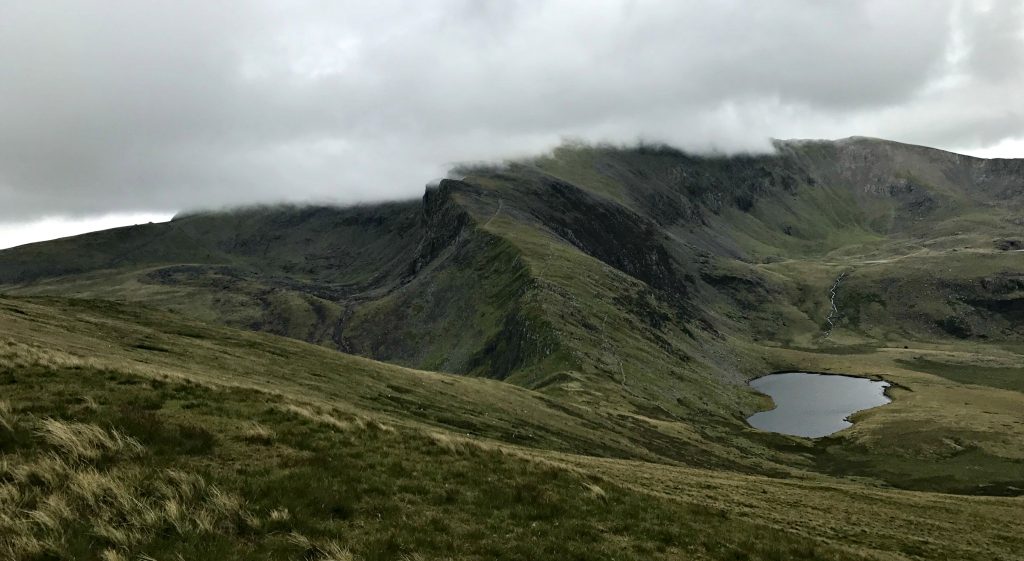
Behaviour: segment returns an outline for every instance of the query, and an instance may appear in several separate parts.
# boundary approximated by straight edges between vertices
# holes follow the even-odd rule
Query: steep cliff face
[[[837,296],[845,310],[835,318],[843,336],[877,338],[887,333],[910,337],[976,336],[1005,338],[1013,335],[1008,318],[1016,317],[1015,294],[991,294],[979,274],[1007,276],[1006,254],[987,256],[998,245],[1013,248],[1014,210],[1021,206],[1019,162],[988,161],[887,141],[857,138],[837,141],[778,142],[776,154],[738,157],[697,157],[659,146],[628,149],[579,146],[559,149],[553,156],[494,168],[467,169],[459,187],[476,221],[519,248],[533,271],[553,329],[574,351],[572,368],[590,372],[612,383],[630,378],[630,368],[654,373],[650,379],[684,381],[680,384],[655,383],[643,394],[686,392],[688,381],[707,375],[724,383],[735,381],[735,372],[756,368],[757,360],[723,342],[735,337],[786,345],[828,342],[825,326],[831,304],[827,291],[843,271],[852,275]],[[622,358],[626,348],[648,348],[644,356]],[[942,266],[946,273],[929,277],[923,270]],[[997,241],[978,239],[978,232],[1000,235]],[[562,266],[571,267],[578,275],[567,275]],[[566,310],[582,310],[583,320]],[[958,243],[970,253],[956,253]],[[915,256],[901,267],[901,258]]]
[[[428,186],[423,196],[420,219],[423,225],[423,234],[417,250],[411,273],[416,274],[460,239],[471,222],[469,214],[452,200],[451,195],[455,182],[446,178],[436,186]]]
[[[523,300],[532,286],[532,279],[516,248],[505,240],[487,232],[456,199],[456,193],[470,186],[446,179],[439,186],[429,188],[423,198],[421,216],[421,238],[401,286],[356,308],[344,329],[344,348],[356,353],[421,368],[472,374],[503,379],[516,370],[530,366],[541,357],[532,341],[537,340],[540,325],[524,319]]]

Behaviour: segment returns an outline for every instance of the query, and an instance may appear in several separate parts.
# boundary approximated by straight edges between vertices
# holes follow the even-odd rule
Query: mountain
[[[460,558],[510,556],[566,558],[580,542],[552,526],[567,519],[588,520],[625,540],[603,543],[605,556],[724,558],[939,558],[1012,557],[1013,545],[995,522],[1020,511],[1024,486],[1024,272],[1024,160],[984,160],[912,145],[857,137],[836,141],[778,141],[772,154],[723,157],[694,156],[665,146],[564,146],[539,158],[457,169],[418,200],[358,207],[258,207],[178,216],[169,223],[129,227],[0,251],[5,359],[27,427],[51,417],[129,432],[147,449],[162,450],[168,435],[114,410],[136,399],[157,400],[146,423],[195,424],[191,401],[215,427],[216,451],[191,456],[173,447],[155,464],[170,470],[180,460],[218,466],[211,478],[253,501],[259,493],[241,483],[237,463],[267,447],[284,463],[261,466],[260,485],[287,484],[287,454],[325,454],[322,441],[340,438],[376,463],[344,464],[359,471],[393,463],[386,476],[349,476],[343,529],[358,556],[384,558],[443,550],[442,544],[394,534],[366,527],[375,508],[403,516],[451,516],[419,501],[450,477],[466,481],[451,488],[460,511]],[[766,372],[794,369],[882,377],[893,383],[893,404],[858,414],[853,428],[814,441],[753,431],[743,419],[770,404],[743,383]],[[480,531],[478,516],[493,509],[504,512],[522,544],[489,543],[498,530]],[[289,507],[297,536],[337,536],[307,505]],[[87,411],[69,396],[31,405],[50,386],[93,392],[98,409]],[[494,484],[466,462],[496,466],[502,492],[526,494],[466,503]],[[970,512],[980,539],[956,543],[953,522]],[[321,435],[332,426],[378,426],[372,436]],[[919,515],[939,511],[925,539],[912,538]],[[413,489],[404,500],[366,490],[389,485]],[[824,504],[846,510],[849,527],[825,519]],[[668,532],[652,513],[693,520]],[[331,558],[327,547],[308,543],[307,558]],[[222,537],[225,556],[239,556],[237,537]],[[238,423],[251,416],[271,437],[262,437]],[[111,545],[132,553],[153,537]],[[886,501],[886,529],[870,515]],[[318,426],[299,429],[284,408]],[[657,506],[640,518],[633,509],[652,499]],[[327,464],[298,464],[318,478]],[[30,430],[11,440],[29,451]]]

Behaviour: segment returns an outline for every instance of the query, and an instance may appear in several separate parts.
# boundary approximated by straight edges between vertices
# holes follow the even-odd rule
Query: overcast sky
[[[550,149],[566,136],[595,141],[661,140],[689,150],[764,150],[770,138],[836,138],[854,135],[877,136],[987,156],[1024,157],[1024,2],[969,1],[665,0],[449,0],[281,2],[0,0],[0,246],[43,235],[71,219],[128,221],[165,217],[178,210],[281,200],[347,202],[416,196],[454,162],[522,156]],[[25,237],[26,222],[51,216],[49,230]]]

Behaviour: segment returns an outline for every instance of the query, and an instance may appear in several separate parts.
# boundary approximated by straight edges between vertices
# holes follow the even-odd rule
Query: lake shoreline
[[[785,370],[766,374],[751,379],[747,383],[752,389],[767,397],[775,405],[771,409],[755,412],[745,419],[748,425],[758,430],[812,439],[826,437],[851,427],[853,423],[852,418],[857,413],[891,403],[895,400],[891,390],[896,386],[879,375],[860,375],[840,373]]]

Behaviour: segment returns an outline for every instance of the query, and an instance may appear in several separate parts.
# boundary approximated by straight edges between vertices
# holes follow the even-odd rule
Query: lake
[[[886,404],[891,401],[884,393],[889,384],[882,381],[838,375],[831,375],[797,372],[766,375],[752,380],[750,386],[772,398],[776,405],[775,409],[757,413],[747,419],[748,423],[757,429],[791,435],[815,438],[829,435],[853,425],[847,419],[852,413]]]

